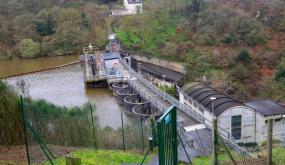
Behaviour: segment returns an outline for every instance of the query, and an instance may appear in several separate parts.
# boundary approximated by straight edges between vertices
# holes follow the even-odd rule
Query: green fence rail
[[[169,164],[173,165],[177,165],[178,163],[177,143],[177,121],[176,110],[176,106],[172,106],[158,121],[157,123],[158,137],[158,143],[159,161],[159,165],[169,165]]]

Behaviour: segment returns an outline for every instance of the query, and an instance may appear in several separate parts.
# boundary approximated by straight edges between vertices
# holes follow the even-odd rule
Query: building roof
[[[104,54],[104,60],[118,59],[119,58],[117,53],[108,52]]]
[[[236,100],[231,97],[216,90],[207,85],[199,83],[189,83],[182,87],[181,89],[184,94],[190,97],[203,106],[210,112],[212,111],[212,100],[209,98],[214,97],[216,98],[213,103],[214,103],[214,114],[217,116],[228,109],[235,106],[244,106],[244,104]]]
[[[244,104],[250,107],[260,113],[265,116],[269,116],[276,115],[285,114],[285,105],[283,105],[277,102],[271,100],[267,100],[263,99],[265,100],[254,100],[246,103]]]
[[[142,0],[127,0],[129,4],[138,4],[142,3]]]
[[[141,63],[141,67],[142,71],[144,71],[155,75],[161,78],[162,78],[163,75],[166,75],[165,79],[171,81],[179,82],[180,81],[184,78],[184,76],[183,74],[167,68],[160,66],[149,63]]]

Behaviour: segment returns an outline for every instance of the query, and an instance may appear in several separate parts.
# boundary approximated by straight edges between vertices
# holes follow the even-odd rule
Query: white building
[[[142,13],[142,0],[124,0],[124,5],[127,11],[131,13]]]
[[[281,141],[285,142],[285,106],[275,102],[267,100],[258,100],[249,102],[244,104],[206,85],[198,83],[190,83],[181,88],[179,95],[180,102],[190,107],[206,117],[205,123],[211,121],[213,116],[218,117],[218,123],[220,127],[230,133],[237,143],[242,143],[249,144],[247,143],[259,144],[266,140],[267,134],[266,123],[269,118],[274,118],[273,133],[273,138]]]

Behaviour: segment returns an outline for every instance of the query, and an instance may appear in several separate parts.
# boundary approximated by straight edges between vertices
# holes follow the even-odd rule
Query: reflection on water
[[[45,57],[33,59],[19,59],[4,61],[0,61],[0,77],[5,77],[10,75],[14,75],[39,70],[56,66],[72,62],[78,60],[78,55],[73,55],[71,56],[65,56],[49,57]]]
[[[53,103],[57,105],[64,106],[81,106],[89,101],[96,104],[97,108],[96,112],[98,119],[99,124],[102,126],[110,126],[116,128],[121,126],[121,120],[120,115],[123,111],[123,107],[121,107],[117,104],[116,99],[107,88],[93,89],[85,88],[85,85],[83,81],[83,69],[78,65],[71,66],[59,69],[41,72],[7,79],[6,81],[10,84],[14,85],[18,79],[22,79],[29,84],[29,92],[30,96],[34,99],[44,99]],[[124,116],[125,122],[129,121],[128,116]]]

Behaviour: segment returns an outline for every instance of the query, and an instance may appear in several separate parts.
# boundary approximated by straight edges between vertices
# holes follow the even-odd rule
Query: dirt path
[[[22,165],[27,164],[27,160],[25,146],[23,145],[21,146],[8,146],[10,147],[4,146],[0,146],[0,165]],[[30,158],[32,161],[32,163],[36,163],[37,164],[42,163],[47,161],[47,159],[42,151],[39,146],[30,146],[29,148]],[[75,148],[69,147],[52,146],[50,145],[49,147],[53,153],[57,156],[62,156],[68,154],[68,153],[76,150]]]

